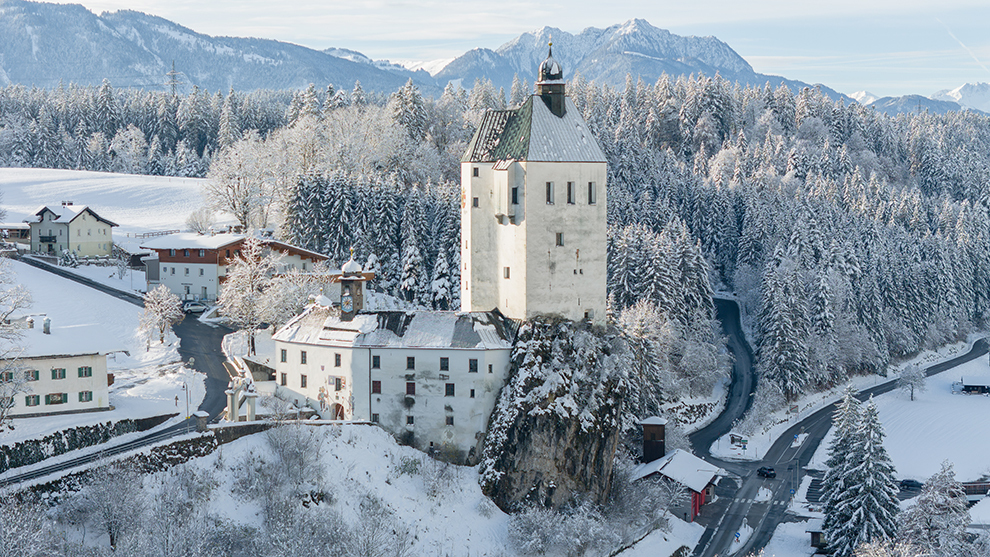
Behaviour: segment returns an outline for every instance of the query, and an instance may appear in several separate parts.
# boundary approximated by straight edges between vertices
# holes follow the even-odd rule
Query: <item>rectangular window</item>
[[[512,187],[511,192],[511,204],[515,205],[519,205],[518,187]]]
[[[379,414],[377,413],[372,413],[371,418],[371,422],[374,423],[379,423]]]
[[[588,182],[588,204],[596,204],[596,188],[594,182]]]
[[[565,245],[564,244],[564,240],[563,233],[556,233],[556,246],[560,247]]]
[[[453,383],[446,383],[445,386],[445,397],[451,397],[455,396],[455,384]]]
[[[281,349],[280,352],[280,362],[282,363],[286,363],[287,361],[287,349]]]
[[[78,377],[92,377],[92,368],[89,366],[78,367]]]
[[[372,393],[375,394],[381,394],[381,381],[377,380],[373,380],[375,381],[372,381]]]
[[[503,270],[503,276],[505,279],[509,279],[510,277],[510,268],[508,267],[504,267]]]
[[[184,267],[184,274],[185,276],[189,276],[190,272],[190,270],[187,266],[185,269]]]
[[[446,425],[451,426],[455,425],[454,424],[454,417],[452,416],[446,416]]]
[[[200,249],[198,252],[198,256],[201,258],[205,257],[205,251],[204,249]]]
[[[25,373],[25,379],[30,382],[34,381],[38,381],[40,379],[40,375],[39,370],[26,370]]]
[[[229,249],[228,249],[224,251],[226,251],[226,258],[230,259],[229,258],[231,257],[231,253]]]
[[[45,395],[45,405],[53,405],[62,404],[67,401],[67,393],[54,393]]]
[[[187,258],[189,257],[189,253],[190,253],[188,249],[184,249],[186,250],[183,250],[183,256]]]
[[[567,182],[567,204],[575,204],[574,182]]]
[[[177,268],[173,267],[170,270],[170,274],[173,275],[175,275],[176,269]]]
[[[413,382],[407,382],[406,385],[406,395],[412,396],[416,394],[416,384]]]
[[[488,372],[489,374],[493,373],[493,364],[488,364]]]
[[[409,370],[414,370],[415,368],[415,357],[410,356],[410,357],[405,358],[407,359],[407,365],[406,369]]]
[[[334,358],[334,363],[335,367],[341,367],[341,362],[342,358],[340,353],[335,353]]]
[[[13,381],[13,372],[11,371],[7,371],[0,374],[0,381],[6,382],[10,382]]]
[[[93,398],[93,394],[92,391],[83,391],[79,393],[79,402],[91,402]]]
[[[469,373],[477,373],[478,371],[478,359],[469,359]]]
[[[287,373],[281,373],[280,382],[281,386],[287,386]]]
[[[301,351],[300,354],[300,363],[303,364],[307,364],[307,352],[305,351]]]
[[[406,424],[409,425],[413,425],[414,423],[414,417],[410,415],[406,417]]]
[[[554,193],[553,182],[546,182],[545,186],[546,192],[546,204],[554,204]]]
[[[473,177],[479,177],[479,168],[477,167],[475,167],[471,170],[473,170]]]
[[[472,205],[474,208],[478,208],[479,206],[479,198],[477,197],[473,197],[472,201]]]
[[[27,395],[25,398],[25,402],[26,406],[38,406],[40,403],[40,399],[39,395]]]
[[[205,272],[206,271],[202,268],[200,268],[199,271],[199,276],[204,276]]]
[[[375,369],[380,369],[380,356],[376,355],[375,355],[373,356],[372,357],[372,368]]]
[[[300,387],[302,388],[306,388],[307,386],[308,380],[307,375],[300,375]]]
[[[475,389],[470,389],[470,398],[475,398]]]
[[[63,368],[53,368],[51,371],[51,376],[53,380],[65,379],[66,375],[66,370]]]
[[[440,360],[440,371],[449,371],[449,358],[445,357],[441,357]]]
[[[341,391],[343,388],[343,378],[341,377],[334,377],[334,385],[335,391]]]

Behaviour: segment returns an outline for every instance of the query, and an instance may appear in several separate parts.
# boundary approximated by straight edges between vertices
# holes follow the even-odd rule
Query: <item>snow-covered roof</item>
[[[511,349],[516,330],[516,323],[496,312],[472,312],[466,313],[438,311],[383,311],[357,314],[352,321],[342,321],[337,313],[329,308],[314,305],[292,320],[277,332],[273,338],[277,341],[305,344],[362,348],[417,348],[472,349]]]
[[[362,266],[355,261],[352,256],[341,268],[342,273],[347,274],[361,274],[363,270]]]
[[[30,225],[27,223],[0,223],[0,229],[17,230],[26,230],[30,228]]]
[[[487,112],[462,158],[462,162],[495,162],[507,160],[556,162],[605,162],[606,158],[596,140],[591,134],[587,124],[570,98],[565,98],[565,114],[561,117],[554,115],[539,96],[533,95],[518,109]]]
[[[242,234],[226,234],[206,235],[195,233],[177,233],[146,240],[139,247],[158,250],[163,249],[218,249],[224,246],[243,240],[246,236]]]
[[[655,474],[659,474],[672,480],[696,492],[700,492],[717,477],[726,474],[723,470],[684,450],[678,449],[659,459],[637,466],[633,472],[633,478],[640,479]]]
[[[126,348],[120,341],[106,334],[106,327],[95,317],[91,323],[66,323],[52,318],[50,334],[43,334],[43,322],[46,316],[40,314],[31,316],[34,320],[34,327],[21,329],[22,339],[18,343],[21,348],[19,358],[28,358],[58,356],[72,356],[88,354],[106,354],[117,351],[122,351]]]
[[[79,206],[69,205],[63,206],[42,206],[37,209],[34,214],[37,218],[34,222],[40,222],[43,217],[43,212],[48,211],[56,215],[55,223],[70,223],[84,212],[89,212],[95,218],[108,224],[112,227],[117,227],[117,224],[102,217],[89,207],[85,205]]]
[[[808,521],[805,532],[809,533],[822,532],[823,530],[823,518],[813,518]]]
[[[971,386],[990,387],[990,376],[961,376],[961,382],[963,386]]]
[[[665,418],[654,416],[642,420],[640,423],[642,425],[655,425],[664,426],[667,424],[667,420]]]

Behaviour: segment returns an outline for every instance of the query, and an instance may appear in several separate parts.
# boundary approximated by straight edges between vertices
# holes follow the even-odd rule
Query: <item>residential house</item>
[[[230,263],[238,255],[247,236],[240,234],[227,234],[202,235],[195,233],[179,233],[150,239],[141,243],[141,248],[151,249],[157,256],[146,259],[147,287],[149,291],[159,284],[165,284],[171,291],[185,300],[198,300],[213,301],[218,298]],[[266,250],[281,252],[284,256],[281,262],[282,271],[297,269],[304,271],[312,271],[315,264],[327,260],[324,255],[270,239],[262,239]]]
[[[30,225],[27,223],[0,223],[0,237],[3,241],[16,244],[26,249],[30,249]]]
[[[57,255],[66,250],[73,253],[78,257],[111,256],[113,247],[112,228],[119,225],[100,216],[89,206],[76,206],[69,202],[65,202],[60,206],[43,206],[36,211],[33,220],[28,221],[30,232],[31,251]]]

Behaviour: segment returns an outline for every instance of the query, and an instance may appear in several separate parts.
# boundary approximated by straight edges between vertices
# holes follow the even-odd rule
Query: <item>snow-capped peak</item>
[[[864,90],[865,91],[859,91],[851,94],[848,96],[864,106],[870,105],[878,99],[877,96],[869,92]]]
[[[966,83],[952,90],[943,90],[935,93],[930,98],[934,100],[952,101],[957,103],[961,106],[986,112],[990,112],[990,83],[979,82],[974,84]]]

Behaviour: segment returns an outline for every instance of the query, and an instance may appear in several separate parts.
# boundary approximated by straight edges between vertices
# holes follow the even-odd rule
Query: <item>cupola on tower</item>
[[[604,321],[606,302],[606,186],[607,166],[605,156],[573,102],[566,95],[563,67],[552,55],[552,42],[547,57],[539,66],[535,91],[521,106],[501,111],[488,111],[462,157],[462,264],[461,302],[463,311],[487,311],[496,308],[509,317],[525,320],[541,314],[555,314],[574,320]]]

